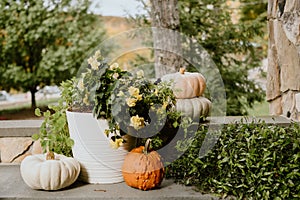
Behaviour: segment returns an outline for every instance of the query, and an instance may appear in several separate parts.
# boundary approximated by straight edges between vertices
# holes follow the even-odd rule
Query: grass
[[[255,103],[253,107],[253,108],[248,110],[249,116],[264,116],[269,115],[269,103],[265,101],[261,103]]]
[[[34,111],[35,110],[31,108],[31,104],[29,103],[24,103],[22,104],[18,104],[10,106],[0,110],[0,120],[10,120],[15,119],[13,120],[26,119],[37,119],[40,117],[35,116]],[[49,104],[57,103],[57,98],[53,99],[51,99],[41,100],[37,101],[37,107],[39,107],[42,111],[47,110]]]

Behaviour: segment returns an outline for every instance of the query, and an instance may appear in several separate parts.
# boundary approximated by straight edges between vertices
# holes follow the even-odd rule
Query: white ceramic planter
[[[104,130],[108,128],[108,124],[106,120],[98,120],[94,118],[92,113],[87,113],[71,112],[67,111],[67,117],[70,135],[70,136],[74,141],[74,145],[72,149],[73,154],[74,158],[78,160],[81,166],[81,172],[79,176],[79,179],[85,182],[90,183],[97,183],[101,184],[108,183],[115,183],[122,182],[123,180],[121,169],[124,159],[124,158],[128,151],[121,147],[117,149],[110,148],[110,142],[104,133]]]

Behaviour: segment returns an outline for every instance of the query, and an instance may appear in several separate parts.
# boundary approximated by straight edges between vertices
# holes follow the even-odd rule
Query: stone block
[[[300,92],[299,92],[295,94],[295,101],[297,112],[297,119],[300,123]]]
[[[299,92],[295,94],[296,108],[299,114],[300,112],[300,92]]]
[[[270,115],[274,115],[277,116],[282,114],[282,104],[281,106],[282,101],[282,97],[279,97],[270,101],[269,102],[269,113]]]
[[[282,107],[283,115],[284,115],[292,119],[297,119],[297,113],[295,97],[296,91],[288,91],[282,94]]]
[[[296,47],[287,37],[284,30],[281,22],[277,20],[273,20],[274,40],[276,46],[277,52],[278,59],[277,57],[279,68],[280,66],[280,89],[281,93],[283,93],[289,90],[300,90],[300,72],[299,68],[300,64],[300,60],[297,48]],[[272,58],[275,59],[277,58]]]
[[[43,151],[41,145],[39,141],[34,141],[29,137],[6,137],[4,138],[0,138],[0,163],[20,163],[26,156],[34,154],[41,154]]]
[[[9,163],[13,162],[19,157],[27,152],[30,148],[33,143],[32,139],[29,137],[12,137],[10,138],[0,138],[0,148],[1,162],[5,163]]]
[[[39,154],[43,153],[43,149],[42,148],[39,139],[38,141],[34,141],[33,146],[32,144],[31,154]]]
[[[292,12],[299,11],[300,9],[300,1],[298,0],[289,0],[285,2],[284,12]]]
[[[31,153],[27,152],[25,152],[25,153],[21,155],[15,159],[14,159],[12,163],[21,163],[23,159],[27,156],[32,155]]]
[[[300,32],[299,28],[300,22],[300,18],[299,13],[291,12],[287,12],[289,13],[284,13],[282,17],[283,27],[284,30],[287,37],[295,46],[299,46],[300,44]]]
[[[277,14],[277,8],[278,0],[268,0],[268,18],[276,18]]]
[[[269,40],[268,59],[267,77],[267,81],[266,88],[267,88],[266,93],[266,97],[267,101],[269,101],[277,98],[281,95],[280,86],[280,67],[278,61],[277,49],[275,43],[274,35],[274,31],[269,31]],[[269,30],[273,30],[274,28],[274,20],[269,20],[268,25]]]

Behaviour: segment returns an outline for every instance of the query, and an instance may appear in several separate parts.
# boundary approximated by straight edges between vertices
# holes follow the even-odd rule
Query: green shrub
[[[239,199],[299,199],[300,195],[300,128],[299,124],[294,123],[287,127],[252,122],[248,124],[241,123],[226,125],[216,134],[220,134],[220,138],[215,146],[205,157],[199,158],[199,152],[202,142],[207,130],[204,128],[198,131],[187,151],[177,160],[167,167],[167,178],[173,178],[178,182],[187,185],[195,185],[200,191],[205,192],[218,194],[224,197],[229,195],[233,195]]]

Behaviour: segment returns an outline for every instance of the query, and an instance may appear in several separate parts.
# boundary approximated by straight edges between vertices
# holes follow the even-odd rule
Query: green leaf
[[[48,109],[45,113],[44,111],[44,116],[45,118],[49,118],[51,115],[51,113]]]
[[[234,194],[237,199],[294,199],[299,196],[300,182],[300,173],[298,160],[299,149],[293,149],[293,145],[300,137],[300,125],[296,124],[296,129],[294,123],[287,127],[283,127],[275,125],[267,125],[264,123],[258,123],[243,124],[242,121],[237,124],[229,124],[224,126],[222,130],[218,141],[210,152],[204,157],[199,158],[199,153],[204,137],[208,137],[203,129],[199,128],[195,134],[195,138],[185,151],[184,155],[172,163],[168,167],[166,176],[170,178],[174,178],[182,183],[189,183],[195,186],[201,191],[217,193],[223,194],[224,193]],[[178,142],[176,143],[181,145],[184,141]],[[279,135],[278,130],[281,130]],[[212,135],[217,133],[211,133]]]
[[[37,108],[35,110],[35,115],[39,117],[42,115],[40,110],[41,109]]]
[[[176,128],[178,127],[178,122],[176,120],[173,124],[173,127]]]
[[[69,138],[68,138],[66,142],[67,146],[69,147],[73,147],[74,143],[74,140],[73,140]]]
[[[40,139],[40,135],[38,134],[33,134],[32,137],[33,140],[37,140]]]

